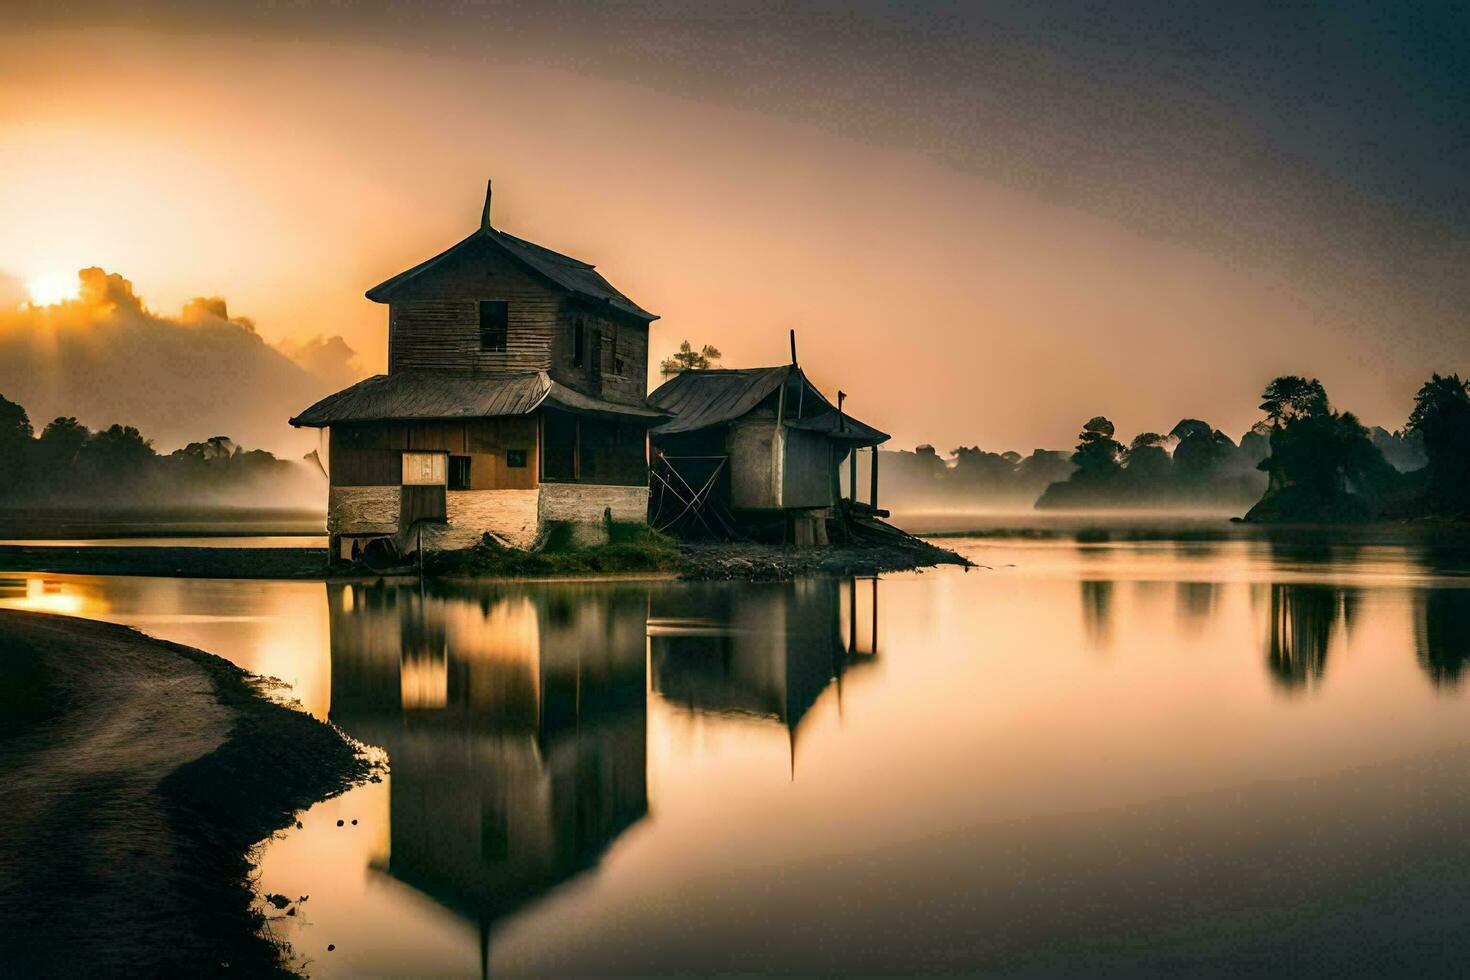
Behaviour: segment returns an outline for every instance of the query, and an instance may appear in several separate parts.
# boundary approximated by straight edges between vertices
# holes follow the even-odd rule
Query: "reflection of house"
[[[661,469],[655,469],[654,522],[679,527],[680,514],[737,513],[756,521],[768,516],[791,518],[797,527],[826,528],[819,520],[840,501],[839,466],[860,448],[875,447],[890,437],[834,408],[795,363],[773,368],[686,371],[672,378],[649,396],[649,403],[675,417],[654,429],[650,438]],[[685,507],[689,497],[707,486],[695,512]],[[715,533],[713,523],[702,530]],[[876,471],[871,482],[876,494]]]
[[[839,684],[850,667],[873,659],[877,617],[877,579],[866,580],[861,591],[856,580],[813,579],[784,583],[742,584],[738,589],[718,584],[692,585],[652,596],[648,621],[652,688],[666,701],[694,712],[736,713],[778,721],[795,737],[798,726],[829,684]]]
[[[612,841],[646,813],[645,593],[609,587],[468,588],[421,591],[418,586],[329,586],[333,677],[332,719],[351,735],[388,750],[391,766],[391,854],[386,871],[481,925],[484,937],[495,922],[596,862]]]
[[[528,547],[548,524],[567,523],[584,532],[597,529],[606,510],[620,521],[642,522],[647,511],[646,429],[664,416],[646,406],[648,325],[655,318],[624,296],[590,265],[507,234],[491,225],[488,189],[480,227],[457,245],[367,291],[368,299],[389,305],[388,372],[330,395],[291,420],[292,425],[327,429],[325,460],[329,474],[328,527],[333,560],[351,557],[373,538],[396,537],[402,550],[413,550],[420,533],[426,547],[462,547],[476,543],[487,530],[513,546]]]

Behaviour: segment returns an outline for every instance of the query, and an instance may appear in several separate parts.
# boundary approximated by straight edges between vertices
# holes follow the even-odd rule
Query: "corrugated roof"
[[[645,407],[614,403],[587,396],[552,380],[545,372],[498,377],[461,376],[427,372],[402,372],[372,377],[322,399],[289,421],[296,427],[323,427],[345,422],[451,419],[527,414],[544,404],[580,413],[652,421],[665,417],[661,412]]]
[[[650,403],[674,416],[672,420],[658,427],[655,432],[668,434],[692,431],[727,422],[747,414],[782,384],[794,369],[791,364],[778,367],[746,369],[717,369],[686,371],[676,375],[649,395]]]
[[[822,414],[812,417],[787,421],[790,428],[814,432],[836,439],[853,442],[859,446],[874,446],[889,440],[889,435],[866,424],[844,413],[840,418],[836,410],[828,410]]]
[[[385,302],[391,290],[425,272],[464,249],[482,241],[488,241],[500,247],[513,258],[555,284],[582,297],[607,304],[623,312],[647,321],[658,319],[657,315],[645,311],[613,286],[590,264],[490,227],[484,227],[437,255],[384,281],[366,292],[366,297],[376,302]]]
[[[888,441],[888,435],[845,414],[840,420],[835,408],[794,364],[768,368],[692,370],[680,373],[654,391],[647,401],[675,417],[651,430],[656,435],[690,432],[730,422],[747,414],[764,401],[795,373],[805,387],[801,419],[789,418],[796,410],[788,393],[788,426],[868,446]]]

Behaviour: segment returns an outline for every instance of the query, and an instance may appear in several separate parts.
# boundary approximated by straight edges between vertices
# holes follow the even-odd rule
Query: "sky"
[[[1107,414],[1125,435],[1202,417],[1236,436],[1256,420],[1259,389],[1278,373],[1319,376],[1339,406],[1390,429],[1403,425],[1414,391],[1430,371],[1469,371],[1470,13],[1449,4],[875,3],[338,3],[17,3],[0,32],[0,306],[25,300],[26,284],[96,267],[125,278],[151,318],[183,323],[195,297],[218,298],[269,347],[325,379],[300,353],[353,350],[359,374],[384,370],[387,312],[362,292],[474,230],[487,177],[494,177],[496,226],[588,261],[658,319],[652,327],[653,361],[685,339],[720,347],[727,367],[782,363],[795,327],[803,365],[825,391],[845,390],[853,413],[894,435],[894,447],[978,445],[993,450],[1068,447],[1085,419]],[[251,432],[286,418],[305,406],[257,401]],[[157,409],[121,388],[116,413]],[[0,329],[27,329],[14,314]]]

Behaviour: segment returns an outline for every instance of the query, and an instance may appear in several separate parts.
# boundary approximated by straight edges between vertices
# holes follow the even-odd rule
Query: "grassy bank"
[[[677,542],[645,526],[614,523],[609,528],[608,543],[586,547],[575,545],[569,528],[557,528],[540,551],[522,551],[501,546],[488,537],[472,548],[433,554],[425,561],[425,573],[439,575],[509,578],[641,573],[680,573],[687,565]]]
[[[0,679],[7,691],[4,708],[26,721],[0,729],[0,798],[0,918],[9,934],[7,964],[27,976],[80,975],[256,976],[289,975],[279,949],[260,934],[250,881],[253,845],[294,822],[296,812],[369,776],[369,765],[334,728],[266,698],[259,679],[202,651],[149,638],[125,627],[65,617],[5,611],[0,612]]]

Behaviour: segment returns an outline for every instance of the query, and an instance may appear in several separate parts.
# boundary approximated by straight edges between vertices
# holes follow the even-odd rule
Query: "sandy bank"
[[[0,851],[0,958],[10,975],[269,975],[282,972],[277,949],[259,935],[248,880],[250,847],[290,822],[295,812],[367,775],[367,766],[332,728],[260,696],[256,680],[224,660],[115,625],[32,613],[0,611]]]

